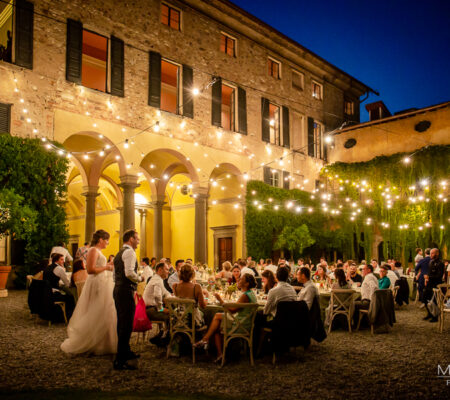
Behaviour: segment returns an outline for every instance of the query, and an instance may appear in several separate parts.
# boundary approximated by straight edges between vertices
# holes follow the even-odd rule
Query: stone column
[[[85,242],[91,242],[92,236],[95,231],[95,211],[96,197],[99,196],[98,190],[98,186],[84,186],[82,195],[86,197],[86,201],[85,224]]]
[[[123,235],[123,207],[120,206],[116,208],[119,212],[120,218],[120,224],[118,232],[119,236],[119,248],[121,248],[123,244],[123,239],[122,241]]]
[[[123,191],[123,231],[135,228],[135,211],[134,196],[135,188],[141,185],[137,183],[138,176],[127,175],[120,177],[121,182],[119,185]]]
[[[153,215],[154,220],[153,225],[153,256],[157,258],[157,263],[163,256],[163,207],[165,203],[163,195],[158,195],[153,197],[152,205],[154,210]]]
[[[141,259],[145,257],[147,257],[146,226],[146,220],[147,210],[145,209],[139,209],[140,217],[140,257]]]
[[[245,201],[241,201],[240,205],[242,210],[242,258],[246,258],[248,254],[247,253],[246,231],[246,226],[245,222],[246,214],[246,203]]]
[[[197,188],[194,193],[195,197],[195,231],[194,254],[195,262],[207,263],[207,208],[208,188]]]

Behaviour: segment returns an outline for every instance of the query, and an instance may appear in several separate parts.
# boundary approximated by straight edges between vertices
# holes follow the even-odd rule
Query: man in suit
[[[137,275],[137,262],[135,250],[139,243],[139,235],[133,228],[125,232],[123,236],[123,246],[114,259],[114,263],[115,285],[113,295],[117,312],[117,322],[118,344],[117,352],[113,367],[118,370],[129,369],[137,369],[137,361],[138,355],[131,351],[129,343],[133,327],[133,323],[135,310],[135,304],[133,296],[137,287],[137,283],[142,281],[142,277]]]
[[[425,275],[429,274],[428,273],[428,270],[429,264],[431,260],[430,253],[430,248],[425,249],[425,257],[419,261],[415,269],[416,278],[418,285],[419,296],[419,300],[423,302],[425,304],[421,307],[425,307],[426,301],[424,298],[423,293],[425,286]]]
[[[438,322],[438,317],[432,315],[428,307],[428,301],[432,299],[433,295],[433,289],[443,282],[444,270],[444,266],[443,262],[439,259],[439,249],[433,248],[430,252],[430,259],[427,272],[424,276],[425,284],[424,292],[423,294],[425,305],[427,309],[427,315],[424,319],[430,319],[430,322]]]

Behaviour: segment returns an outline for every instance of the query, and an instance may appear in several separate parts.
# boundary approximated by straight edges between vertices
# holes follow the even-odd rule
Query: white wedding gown
[[[61,345],[61,348],[64,352],[74,354],[86,353],[98,355],[117,353],[117,315],[113,297],[114,282],[110,271],[105,271],[96,275],[89,274],[67,329],[68,337]],[[98,250],[98,255],[96,266],[101,267],[106,265],[106,257]]]

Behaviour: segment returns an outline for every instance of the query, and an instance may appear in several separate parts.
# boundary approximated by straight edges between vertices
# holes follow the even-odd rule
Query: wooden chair
[[[170,341],[167,350],[167,357],[168,359],[171,349],[172,343],[176,334],[185,334],[190,340],[192,347],[192,356],[193,364],[195,364],[195,348],[193,345],[195,342],[195,334],[196,328],[195,324],[194,311],[196,304],[195,300],[191,299],[185,299],[174,297],[165,298],[166,305],[169,310],[170,324]]]
[[[396,299],[398,291],[400,287],[401,286],[395,286],[392,288],[392,292],[394,301],[394,305],[396,305]]]
[[[77,290],[77,295],[78,299],[80,298],[82,291],[86,282],[87,281],[80,281],[82,282],[77,282],[75,283]]]
[[[450,297],[450,284],[441,284],[436,287],[433,290],[435,294],[439,311],[439,318],[438,329],[441,334],[443,331],[444,323],[446,315],[450,315],[450,308],[446,308],[445,303]]]
[[[247,343],[248,343],[250,355],[250,362],[252,367],[254,365],[253,356],[253,338],[254,322],[258,308],[258,303],[226,303],[222,305],[224,309],[223,322],[223,330],[224,340],[223,345],[222,368],[225,362],[226,349],[230,341],[234,339],[242,339]],[[238,316],[240,312],[245,312],[247,309],[248,311],[243,318]],[[233,313],[229,310],[239,309],[240,311]],[[245,326],[250,322],[250,330]]]
[[[62,311],[64,319],[66,326],[68,323],[66,313],[66,311],[65,302],[61,301],[55,301],[54,304],[60,307]],[[48,321],[49,326],[51,326],[51,320]]]
[[[142,297],[145,290],[146,284],[146,282],[140,282],[137,284],[137,288],[136,292],[138,295],[138,296]]]
[[[334,317],[340,314],[347,316],[348,328],[350,333],[352,332],[351,327],[351,323],[354,306],[354,298],[355,290],[349,289],[331,289],[330,308],[330,313],[328,333],[330,333],[332,328],[332,324]]]
[[[369,310],[361,309],[359,309],[359,318],[357,328],[358,331],[360,327],[360,323],[364,315],[367,315],[367,318],[369,314]],[[371,329],[371,334],[374,335],[374,327],[372,323],[371,325],[369,318],[368,318]]]

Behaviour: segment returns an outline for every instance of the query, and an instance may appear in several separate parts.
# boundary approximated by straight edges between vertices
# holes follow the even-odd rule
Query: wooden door
[[[223,238],[219,238],[218,240],[219,256],[219,268],[221,268],[223,262],[228,261],[232,262],[233,253],[232,242],[232,237],[227,237]]]

